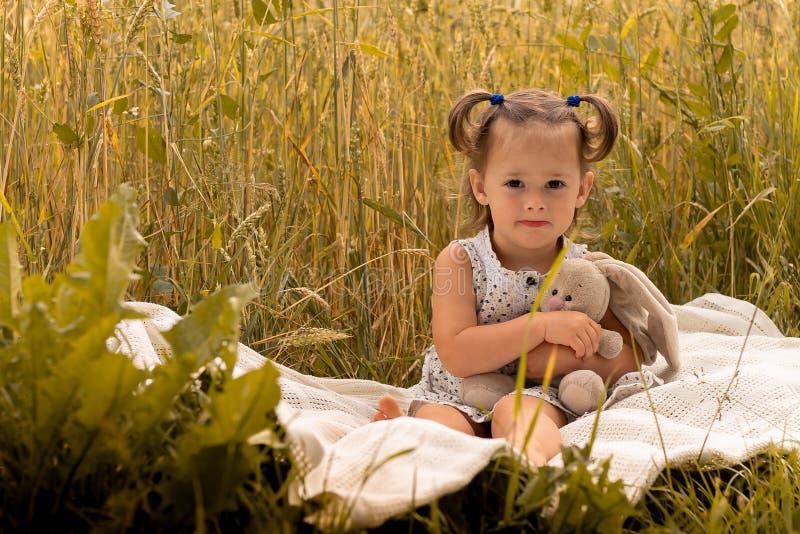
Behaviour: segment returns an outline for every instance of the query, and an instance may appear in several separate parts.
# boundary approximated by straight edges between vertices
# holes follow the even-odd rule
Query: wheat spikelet
[[[490,73],[492,64],[496,50],[496,46],[493,46],[489,53],[487,55],[482,69],[479,78],[479,84],[481,87],[485,87],[489,86],[491,79]]]
[[[162,78],[158,72],[149,60],[141,50],[137,50],[138,55],[141,57],[146,64],[151,75],[155,81],[157,87],[163,90],[164,86]]]
[[[61,7],[62,3],[60,0],[47,0],[47,1],[35,16],[33,24],[31,28],[31,32],[49,15],[53,13],[57,8]]]
[[[413,255],[430,256],[430,252],[428,249],[418,248],[408,248],[404,249],[400,249],[395,252]]]
[[[14,87],[18,91],[22,91],[22,81],[21,70],[17,55],[17,50],[11,37],[7,33],[4,36],[5,41],[7,62],[6,70],[10,73]]]
[[[322,306],[326,311],[330,311],[331,307],[329,303],[320,295],[315,291],[309,288],[305,287],[297,287],[293,288],[289,288],[285,290],[286,293],[290,292],[294,292],[299,293],[303,295],[303,299],[309,298],[313,300]]]
[[[249,215],[236,227],[231,235],[230,240],[232,242],[255,228],[257,222],[271,207],[272,203],[268,201],[262,205],[254,212]]]
[[[100,5],[99,0],[77,0],[76,5],[80,21],[82,26],[91,36],[97,48],[101,47],[103,36],[101,21]]]
[[[125,38],[124,45],[125,51],[133,40],[144,27],[144,20],[150,10],[152,10],[154,4],[154,0],[144,0],[137,10],[128,26],[128,31]]]
[[[301,328],[285,335],[281,342],[282,347],[296,347],[324,343],[328,343],[339,340],[350,338],[351,336],[348,334],[334,330],[323,328],[310,327],[308,328]]]

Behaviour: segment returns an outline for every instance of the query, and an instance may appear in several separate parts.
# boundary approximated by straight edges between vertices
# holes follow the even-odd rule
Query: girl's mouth
[[[530,227],[540,227],[545,225],[548,223],[545,221],[537,220],[533,221],[529,220],[521,220],[523,221],[519,221],[519,223],[525,226]]]

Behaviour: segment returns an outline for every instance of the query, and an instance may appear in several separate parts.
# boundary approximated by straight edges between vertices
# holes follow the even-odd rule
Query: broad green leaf
[[[681,101],[683,105],[687,107],[696,117],[707,117],[711,116],[711,110],[707,102],[703,100],[698,100],[687,98],[683,98]]]
[[[163,335],[170,344],[176,357],[190,359],[195,369],[220,356],[226,364],[228,373],[232,372],[237,352],[238,329],[241,311],[246,303],[257,296],[257,292],[249,285],[236,285],[223,288],[205,298],[192,308],[190,313]]]
[[[390,54],[382,50],[376,46],[372,44],[366,43],[357,43],[356,46],[365,54],[377,57],[389,57]]]
[[[257,23],[263,25],[269,25],[278,22],[278,17],[281,13],[282,0],[272,0],[268,3],[266,3],[261,0],[251,0],[251,5],[254,17]]]
[[[130,360],[122,355],[106,353],[100,357],[88,362],[79,370],[82,378],[80,402],[80,407],[76,414],[77,421],[87,430],[101,427],[105,421],[118,417],[134,397],[135,392],[146,372],[135,368]]]
[[[661,52],[660,48],[654,47],[648,54],[645,58],[640,67],[644,70],[649,70],[656,66],[660,58]]]
[[[736,6],[733,4],[725,4],[715,10],[712,14],[712,19],[714,26],[730,18],[736,11]]]
[[[215,221],[214,223],[211,242],[213,249],[219,250],[222,248],[223,240],[222,230],[220,221]]]
[[[579,40],[585,44],[590,34],[592,29],[592,24],[590,23],[586,23],[588,24],[584,24],[581,30]]]
[[[120,115],[129,108],[129,105],[127,95],[125,95],[114,100],[114,104],[112,108],[112,112],[117,115]]]
[[[273,411],[280,399],[280,389],[277,381],[278,373],[272,363],[266,362],[265,366],[225,383],[223,390],[212,394],[209,409],[210,420],[208,424],[197,428],[194,434],[193,445],[210,446],[233,442],[245,442],[252,436],[265,428],[268,424],[267,415]]]
[[[631,14],[624,25],[620,33],[620,40],[624,40],[637,21],[636,14]]]
[[[15,232],[10,222],[0,223],[0,325],[12,326],[19,308],[18,300],[21,290],[21,269],[17,253],[18,246]]]
[[[733,31],[738,25],[739,21],[739,17],[734,15],[733,17],[729,18],[726,22],[723,27],[718,30],[714,37],[716,41],[720,42],[724,42],[728,41]]]
[[[139,150],[153,160],[162,164],[166,164],[166,144],[160,132],[151,126],[141,128],[137,128],[136,135],[137,146]]]
[[[726,166],[731,167],[735,166],[741,163],[742,159],[742,155],[740,152],[736,152],[727,157],[726,162]]]
[[[177,34],[173,35],[173,40],[176,44],[181,45],[189,42],[193,39],[191,34],[185,34],[179,33],[181,34]]]
[[[179,476],[174,478],[184,481],[191,480],[202,489],[203,506],[214,511],[235,507],[231,490],[246,482],[251,466],[257,462],[257,447],[248,442],[249,438],[258,433],[274,428],[274,420],[271,415],[280,399],[280,390],[277,381],[278,373],[274,366],[268,363],[263,367],[245,374],[224,384],[222,391],[210,391],[210,401],[204,416],[208,421],[202,425],[194,425],[189,432],[179,437],[176,444],[174,469]],[[167,499],[174,502],[184,500],[186,491],[179,482],[165,486]]]
[[[180,205],[180,197],[172,186],[168,186],[164,191],[164,199],[167,205],[176,207]]]
[[[697,83],[687,82],[687,86],[691,93],[701,98],[704,98],[708,96],[708,88],[705,86]]]
[[[715,69],[718,74],[722,74],[726,72],[731,68],[733,57],[733,47],[731,44],[727,44],[723,49],[723,51],[716,65]]]
[[[239,104],[231,97],[225,94],[218,94],[220,101],[223,115],[234,121],[238,119],[238,114]]]
[[[65,124],[55,123],[53,126],[52,130],[63,144],[67,146],[72,146],[78,143],[79,139],[78,135],[75,132],[69,125]]]
[[[556,37],[556,41],[563,46],[578,51],[583,51],[584,47],[582,43],[577,39],[573,36],[565,34],[558,34]]]
[[[137,255],[145,243],[136,228],[138,214],[133,199],[133,190],[127,187],[121,187],[110,200],[102,204],[97,215],[88,221],[81,236],[81,252],[67,268],[70,284],[75,287],[86,287],[89,291],[85,294],[86,304],[106,310],[115,310],[119,308],[129,283],[135,279],[133,272]],[[69,306],[68,302],[58,303]]]

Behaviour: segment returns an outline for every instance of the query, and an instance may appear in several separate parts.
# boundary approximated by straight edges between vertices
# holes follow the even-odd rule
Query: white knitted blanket
[[[593,459],[611,458],[610,477],[623,480],[629,498],[635,503],[666,465],[733,464],[744,460],[772,445],[788,450],[800,446],[800,338],[785,338],[765,314],[748,303],[716,294],[708,294],[687,304],[674,307],[679,321],[682,370],[672,374],[661,357],[651,369],[666,380],[665,385],[621,399],[612,397],[601,415],[592,453]],[[352,526],[369,527],[463,487],[499,453],[510,452],[504,440],[470,437],[429,421],[406,417],[369,424],[380,396],[392,393],[405,408],[412,398],[408,390],[363,380],[329,379],[306,376],[280,365],[282,398],[277,411],[300,462],[302,474],[292,488],[295,501],[327,495],[322,512],[329,517],[347,513]],[[147,303],[130,303],[131,307],[148,315],[149,319],[121,323],[118,332],[126,341],[119,349],[129,354],[139,366],[150,367],[159,363],[168,349],[158,331],[168,329],[179,317],[167,308]],[[589,441],[595,415],[586,416],[562,428],[563,443],[583,445]],[[264,364],[265,358],[241,344],[236,372],[242,373]],[[555,465],[561,461],[559,455],[550,462]]]

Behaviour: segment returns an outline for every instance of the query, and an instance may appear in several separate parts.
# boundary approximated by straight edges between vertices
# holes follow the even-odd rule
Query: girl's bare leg
[[[481,423],[476,423],[470,419],[461,411],[449,405],[437,404],[432,403],[421,406],[416,412],[414,417],[435,421],[450,428],[473,436],[485,437],[489,436],[487,430]]]
[[[485,437],[489,435],[484,426],[471,420],[462,412],[452,406],[430,403],[422,405],[415,413],[413,417],[435,421],[455,430],[463,432],[469,435]],[[373,422],[405,416],[396,399],[390,396],[384,396],[379,399],[379,410],[373,418]]]
[[[499,400],[495,405],[491,429],[493,437],[503,437],[516,449],[525,453],[529,460],[535,465],[543,465],[560,451],[560,435],[559,428],[566,424],[566,417],[561,410],[541,399],[525,395],[521,395],[521,406],[516,418],[514,416],[515,395],[508,395]],[[534,423],[534,416],[536,420],[532,432],[529,426]],[[539,410],[538,416],[534,415]]]

